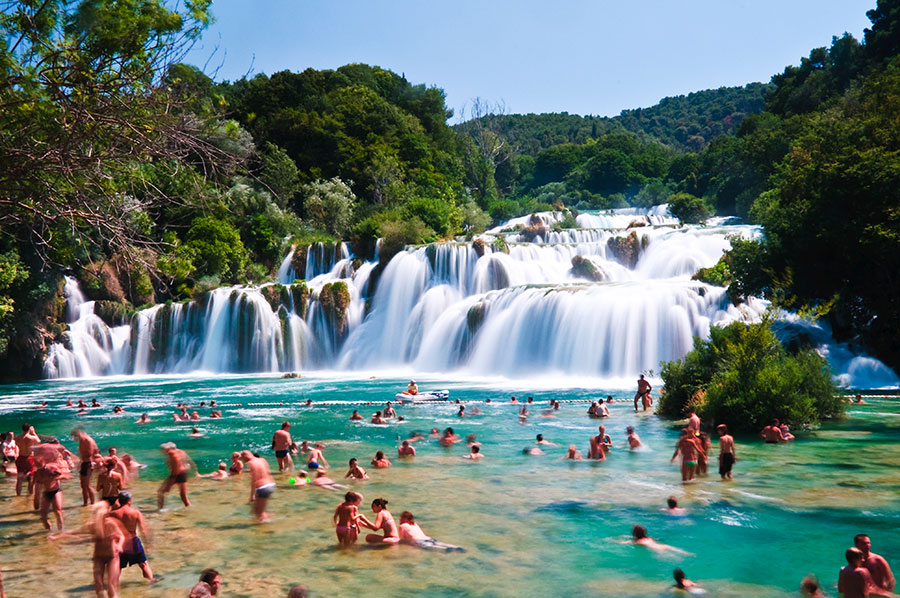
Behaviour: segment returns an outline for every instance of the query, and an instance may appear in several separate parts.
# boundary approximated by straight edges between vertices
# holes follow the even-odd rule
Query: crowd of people
[[[84,536],[92,540],[94,588],[98,596],[117,597],[121,569],[135,565],[150,584],[156,580],[143,547],[150,533],[142,512],[133,506],[129,482],[144,466],[127,453],[120,456],[114,446],[103,455],[96,441],[84,430],[77,427],[70,436],[77,445],[77,454],[66,449],[57,438],[39,436],[32,425],[25,423],[20,434],[6,433],[2,440],[3,468],[16,477],[15,494],[30,496],[44,528],[52,531],[51,512],[57,529],[51,541]],[[279,473],[288,473],[290,486],[305,485],[345,492],[332,517],[338,545],[346,549],[356,543],[363,528],[371,531],[363,537],[367,544],[382,545],[405,544],[426,550],[463,551],[461,547],[437,541],[424,532],[408,509],[401,512],[398,524],[388,507],[388,500],[379,496],[371,502],[371,518],[359,510],[364,496],[329,477],[324,443],[297,442],[291,437],[291,422],[284,421],[272,435],[271,446]],[[232,452],[230,465],[222,461],[214,472],[202,475],[188,454],[171,441],[160,446],[168,473],[157,491],[157,508],[163,510],[167,495],[176,488],[183,507],[191,507],[187,486],[191,477],[223,479],[247,474],[252,516],[260,523],[268,521],[267,504],[278,486],[265,457],[248,449]],[[860,533],[845,554],[848,565],[840,570],[837,588],[845,598],[862,598],[875,595],[893,596],[894,578],[886,559],[872,552],[869,536]],[[691,411],[676,443],[671,462],[680,456],[681,481],[687,484],[707,474],[711,440],[697,414]],[[414,459],[417,453],[414,443],[431,438],[442,448],[464,443],[470,452],[461,457],[475,462],[487,457],[473,433],[463,439],[450,426],[441,431],[434,427],[427,435],[413,432],[397,446],[397,459]],[[71,478],[77,469],[83,506],[91,508],[89,521],[71,532],[64,528],[62,481]],[[571,443],[560,460],[607,460],[616,447],[604,424],[599,425],[597,434],[589,437],[585,456]],[[719,446],[718,471],[722,481],[732,481],[732,468],[737,461],[735,441],[723,423],[715,427]],[[684,555],[691,554],[653,539],[642,525],[635,525],[629,542],[663,554]],[[193,598],[217,595],[223,579],[216,570],[206,569],[188,595]],[[775,418],[760,434],[766,443],[784,443],[794,438],[788,429]],[[537,433],[534,444],[523,449],[525,455],[542,455],[556,450],[557,444]],[[613,397],[592,402],[586,415],[610,421]],[[351,482],[370,478],[357,458],[350,458],[344,480]],[[372,417],[371,423],[380,424],[402,419],[390,401]],[[645,407],[652,405],[650,384],[641,376],[634,402],[636,412],[639,400]],[[640,451],[644,446],[633,426],[626,426],[623,450]],[[682,569],[675,569],[673,589],[699,591],[699,586],[686,578]],[[377,450],[370,462],[372,469],[387,469],[393,465],[383,450]],[[824,596],[816,580],[808,576],[801,586],[805,596]],[[188,405],[180,404],[174,418],[196,421],[195,412],[188,414]],[[521,423],[531,415],[532,396],[516,412]],[[671,496],[666,511],[673,516],[684,516],[684,511]],[[288,595],[295,598],[309,594],[306,586],[293,586]],[[476,406],[465,413],[465,405],[459,404],[458,418],[480,414]],[[550,418],[561,404],[553,400],[541,415]],[[355,409],[349,419],[355,422],[365,420]],[[6,597],[0,572],[0,598]],[[150,422],[145,413],[135,424]],[[78,409],[88,408],[79,400]],[[508,402],[519,404],[515,396]]]

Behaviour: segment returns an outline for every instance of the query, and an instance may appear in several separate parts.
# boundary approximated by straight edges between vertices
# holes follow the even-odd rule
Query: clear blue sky
[[[475,97],[505,104],[507,113],[560,112],[614,116],[624,109],[651,106],[664,97],[700,90],[769,80],[771,76],[846,31],[861,39],[863,29],[870,24],[864,13],[875,6],[876,0],[459,0],[450,2],[427,0],[216,0],[212,6],[216,21],[187,59],[222,80],[235,80],[247,74],[332,68],[357,61],[404,73],[409,81],[444,88],[448,106],[457,112]]]

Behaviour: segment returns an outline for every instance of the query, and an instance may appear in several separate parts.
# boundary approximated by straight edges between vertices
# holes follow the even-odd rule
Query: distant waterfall
[[[767,305],[757,300],[732,306],[723,289],[690,279],[699,268],[713,266],[729,247],[729,235],[759,236],[759,228],[714,219],[709,226],[678,227],[663,205],[648,209],[631,209],[579,214],[576,229],[562,229],[560,211],[517,218],[471,241],[441,242],[400,252],[382,269],[374,292],[368,283],[380,264],[355,260],[347,243],[317,244],[292,248],[279,267],[275,284],[218,288],[187,302],[160,304],[137,313],[123,326],[109,327],[94,311],[94,302],[85,301],[74,279],[67,277],[65,290],[69,328],[61,342],[51,346],[44,368],[47,378],[103,375],[208,372],[275,372],[322,368],[347,370],[410,367],[423,372],[447,372],[524,377],[545,374],[582,375],[621,378],[659,367],[660,361],[680,358],[691,348],[693,336],[707,337],[711,326],[757,319]],[[817,340],[846,384],[895,385],[898,377],[881,363],[829,341],[831,332],[817,325],[795,321],[784,325],[784,335],[799,328]]]

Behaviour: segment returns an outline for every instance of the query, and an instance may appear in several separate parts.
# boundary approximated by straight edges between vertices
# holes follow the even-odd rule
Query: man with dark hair
[[[866,568],[869,572],[875,585],[882,589],[890,591],[894,589],[895,585],[895,579],[887,562],[882,556],[871,552],[871,541],[868,535],[864,534],[859,534],[854,537],[854,546],[861,551],[863,557],[862,566]]]
[[[200,578],[200,582],[205,583],[209,586],[211,595],[216,596],[222,584],[222,579],[218,571],[211,568],[209,568],[202,571]]]
[[[278,464],[279,472],[285,471],[287,469],[293,469],[293,462],[290,456],[290,448],[292,441],[289,431],[290,427],[290,422],[284,421],[281,426],[281,428],[274,433],[271,445],[275,453],[276,459]]]
[[[94,455],[99,453],[99,449],[94,439],[78,427],[71,434],[72,438],[78,442],[78,450],[81,463],[79,473],[84,507],[95,502],[95,495],[94,490],[91,485],[91,474],[93,463]]]
[[[840,570],[838,582],[838,592],[845,598],[868,598],[873,590],[878,590],[879,595],[886,592],[876,587],[868,570],[862,565],[863,557],[862,551],[854,547],[849,547],[844,554],[848,564]]]
[[[131,506],[132,494],[124,490],[119,492],[117,498],[118,508],[110,512],[109,516],[118,519],[125,529],[126,535],[120,559],[120,567],[124,568],[133,565],[138,565],[145,579],[154,582],[153,574],[146,557],[142,543],[137,534],[138,530],[145,539],[149,536],[144,518],[139,510]]]
[[[719,461],[719,472],[722,480],[732,480],[732,468],[736,460],[736,455],[734,441],[733,437],[729,434],[726,424],[719,424],[716,429],[719,435],[719,444],[720,448]]]

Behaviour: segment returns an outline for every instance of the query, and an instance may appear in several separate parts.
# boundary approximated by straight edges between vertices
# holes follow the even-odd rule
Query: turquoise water
[[[452,383],[419,380],[420,388],[450,388],[452,398],[478,402],[483,415],[458,419],[455,405],[400,406],[397,411],[409,421],[382,426],[346,420],[354,408],[367,418],[405,384],[406,380],[284,379],[268,376],[79,380],[0,387],[0,429],[18,431],[26,419],[42,434],[66,435],[78,424],[92,434],[104,452],[111,445],[149,465],[133,486],[136,506],[144,510],[154,534],[149,559],[161,582],[146,586],[134,568],[123,573],[123,597],[183,596],[205,566],[222,571],[226,596],[283,596],[291,583],[306,583],[320,596],[664,596],[676,565],[716,596],[794,596],[804,574],[815,573],[832,596],[843,553],[856,533],[869,533],[875,550],[892,562],[899,553],[900,409],[894,399],[871,398],[868,405],[851,407],[848,419],[799,436],[794,444],[770,446],[754,438],[739,438],[734,484],[719,482],[716,473],[698,483],[682,486],[677,466],[669,463],[679,429],[653,416],[633,414],[628,392],[611,389],[540,390],[478,381]],[[164,475],[159,443],[175,440],[206,474],[234,450],[246,448],[263,453],[274,468],[270,437],[282,420],[291,421],[293,438],[324,441],[333,479],[343,478],[350,456],[367,465],[376,450],[384,450],[395,464],[388,470],[369,470],[371,480],[349,484],[364,494],[364,513],[375,496],[387,498],[395,515],[410,509],[426,532],[443,541],[467,547],[466,553],[432,553],[406,547],[338,552],[330,517],[342,494],[319,489],[290,487],[284,474],[270,503],[271,524],[253,525],[247,507],[248,478],[190,481],[192,509],[182,509],[176,494],[169,494],[166,512],[155,513],[155,490]],[[9,478],[0,498],[0,561],[10,596],[91,596],[90,547],[74,542],[50,544],[25,498],[16,498]],[[606,424],[617,449],[602,463],[559,461],[570,442],[584,452],[598,421],[586,418],[587,400],[610,393],[618,399]],[[449,425],[463,436],[475,433],[486,457],[480,464],[464,461],[465,445],[444,449],[433,440],[417,442],[418,456],[409,462],[396,459],[397,438]],[[170,418],[178,401],[197,405],[213,398],[223,406],[224,419],[174,424]],[[623,542],[634,524],[643,524],[657,540],[693,553],[685,557],[661,556]],[[63,484],[68,528],[85,521],[76,479]],[[67,398],[99,401],[103,406],[82,417],[63,406]],[[634,425],[648,449],[632,453],[623,449],[626,425]],[[671,493],[689,510],[688,518],[669,518],[660,510]],[[558,444],[541,456],[522,455],[537,433]],[[511,394],[537,401],[524,425],[517,416],[520,406],[506,403]],[[568,401],[550,418],[540,414],[550,398]],[[132,423],[144,411],[153,421],[141,427]],[[204,431],[204,438],[188,438],[192,424]],[[112,405],[123,405],[126,415],[112,415]],[[50,403],[46,410],[33,409],[43,399]]]

